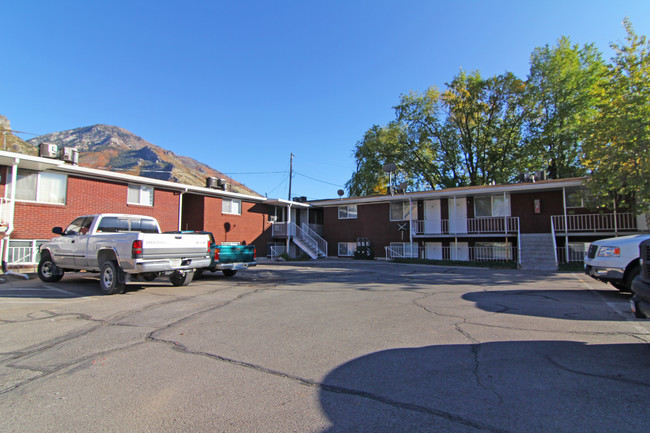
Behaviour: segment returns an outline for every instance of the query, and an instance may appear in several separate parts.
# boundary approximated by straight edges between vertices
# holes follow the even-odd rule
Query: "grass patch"
[[[489,261],[470,261],[448,260],[437,260],[413,258],[399,258],[391,260],[396,263],[419,264],[449,266],[474,267],[485,267],[497,269],[517,269],[517,263],[513,262]]]

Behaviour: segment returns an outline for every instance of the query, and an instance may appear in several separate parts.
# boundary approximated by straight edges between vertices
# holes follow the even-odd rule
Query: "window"
[[[475,217],[510,216],[510,201],[509,196],[504,197],[503,195],[496,195],[494,196],[490,196],[474,197],[474,203]]]
[[[339,242],[338,245],[338,256],[353,256],[355,251],[356,251],[357,246],[357,242]]]
[[[16,183],[16,200],[32,201],[44,203],[65,204],[67,191],[67,176],[59,174],[18,169]],[[10,191],[11,176],[8,176],[8,186],[7,191]]]
[[[148,218],[144,218],[124,216],[106,216],[101,219],[97,228],[97,232],[100,233],[126,231],[133,231],[147,233],[159,233],[159,230],[155,220]],[[71,225],[75,224],[75,220]]]
[[[241,200],[237,199],[222,199],[222,214],[230,214],[241,215]]]
[[[153,187],[142,185],[137,185],[129,184],[128,189],[127,203],[131,204],[147,206],[153,206],[154,192]]]
[[[590,207],[589,199],[586,195],[585,190],[581,188],[566,188],[565,192],[566,198],[566,208],[586,208]]]
[[[94,217],[79,217],[72,222],[64,231],[64,235],[85,235],[89,230],[91,225],[94,220]]]
[[[338,209],[338,218],[341,219],[356,219],[357,217],[357,205],[347,205],[343,206],[339,206]]]
[[[418,217],[417,212],[417,203],[413,202],[409,208],[409,201],[405,201],[401,202],[390,202],[390,221],[396,221],[411,220],[409,219],[417,220]]]

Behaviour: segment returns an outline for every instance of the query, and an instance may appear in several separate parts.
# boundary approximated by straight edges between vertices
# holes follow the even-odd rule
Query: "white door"
[[[441,209],[440,200],[425,200],[424,205],[424,233],[437,234],[441,233]]]
[[[451,260],[456,260],[469,261],[469,249],[468,242],[452,242],[450,246],[451,254]]]
[[[443,260],[442,247],[442,242],[425,242],[425,251],[426,259],[437,260]]]
[[[449,233],[467,233],[467,203],[466,198],[449,198]]]

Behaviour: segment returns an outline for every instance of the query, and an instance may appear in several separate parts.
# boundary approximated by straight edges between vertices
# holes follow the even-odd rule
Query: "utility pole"
[[[289,183],[288,200],[291,201],[292,185],[292,164],[294,155],[291,152],[290,157],[290,164],[289,179]]]

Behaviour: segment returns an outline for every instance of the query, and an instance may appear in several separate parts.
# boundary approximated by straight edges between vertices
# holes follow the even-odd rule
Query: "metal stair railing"
[[[293,242],[297,245],[307,253],[314,259],[318,258],[318,245],[317,241],[313,238],[300,227],[295,224],[296,223],[290,222],[290,230],[293,234]]]
[[[316,241],[316,246],[319,256],[328,257],[328,243],[319,234],[309,227],[309,225],[303,222],[302,227],[303,233],[306,233],[310,237]]]

